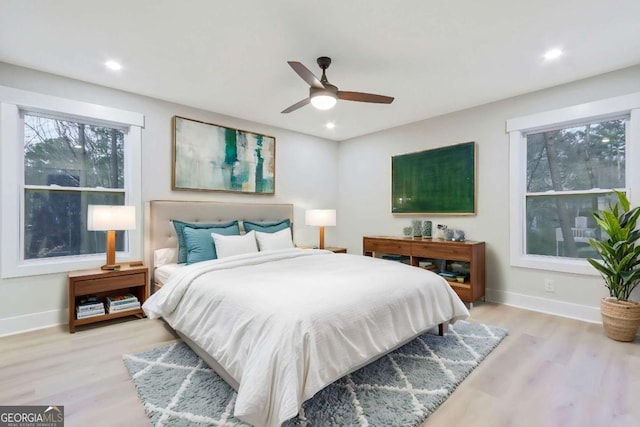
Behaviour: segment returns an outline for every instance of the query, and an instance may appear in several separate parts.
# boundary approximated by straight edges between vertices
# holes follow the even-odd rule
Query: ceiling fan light
[[[336,95],[325,93],[317,94],[311,97],[311,104],[316,108],[320,110],[326,110],[330,109],[334,107],[337,101]]]

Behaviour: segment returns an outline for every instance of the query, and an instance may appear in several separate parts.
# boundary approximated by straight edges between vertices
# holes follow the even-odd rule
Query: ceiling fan
[[[338,90],[338,87],[330,83],[326,76],[326,69],[331,65],[331,58],[325,56],[317,58],[317,63],[322,70],[322,76],[320,80],[306,67],[302,63],[294,61],[288,61],[288,63],[297,74],[310,85],[309,93],[309,97],[298,102],[285,109],[280,113],[289,113],[298,109],[310,103],[315,107],[322,110],[326,110],[332,108],[336,103],[338,99],[350,101],[389,104],[393,102],[394,98],[386,96],[359,92],[345,91]]]

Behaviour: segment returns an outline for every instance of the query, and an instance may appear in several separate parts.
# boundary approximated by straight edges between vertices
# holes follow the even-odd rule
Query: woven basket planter
[[[618,341],[629,342],[633,341],[640,326],[640,304],[632,301],[620,301],[614,298],[602,298],[601,303],[601,312],[603,324],[606,335],[610,338]]]

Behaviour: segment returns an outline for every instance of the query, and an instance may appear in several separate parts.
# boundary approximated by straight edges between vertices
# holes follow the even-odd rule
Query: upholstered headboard
[[[149,266],[151,275],[153,275],[153,254],[155,250],[170,247],[177,247],[177,236],[171,220],[174,219],[189,222],[203,222],[207,223],[224,222],[232,220],[267,221],[273,221],[288,218],[293,223],[293,205],[289,204],[237,203],[198,201],[180,201],[155,200],[145,203],[145,263]]]

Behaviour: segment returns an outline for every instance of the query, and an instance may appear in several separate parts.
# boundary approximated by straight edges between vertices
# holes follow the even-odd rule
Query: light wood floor
[[[500,305],[486,303],[474,306],[472,313],[473,320],[509,329],[509,335],[425,423],[422,427],[451,426],[607,426],[640,426],[640,342],[618,343],[605,337],[600,326]],[[0,339],[0,404],[59,404],[65,406],[66,426],[142,426],[150,425],[121,359],[123,354],[141,351],[174,340],[174,335],[161,321],[142,319],[82,329],[71,335],[63,326]]]

